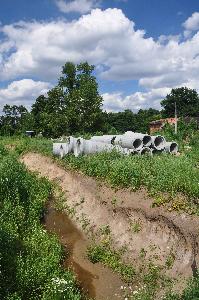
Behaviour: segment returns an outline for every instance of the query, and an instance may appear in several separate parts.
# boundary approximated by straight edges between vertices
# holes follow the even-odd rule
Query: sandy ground
[[[41,176],[45,176],[52,181],[56,182],[62,188],[67,200],[67,204],[75,209],[75,216],[78,220],[76,223],[79,228],[85,223],[85,219],[89,223],[89,227],[96,233],[104,226],[109,226],[114,247],[117,249],[125,248],[124,259],[138,266],[140,262],[140,252],[144,250],[147,259],[153,259],[154,263],[165,264],[169,257],[174,257],[173,266],[167,271],[168,275],[175,277],[181,275],[185,277],[191,276],[193,271],[193,263],[198,265],[198,248],[199,218],[195,216],[191,216],[184,213],[179,214],[167,211],[164,207],[154,208],[151,207],[153,200],[148,197],[147,193],[143,190],[136,192],[132,192],[128,189],[115,190],[103,183],[77,172],[73,172],[66,170],[59,166],[51,159],[36,153],[27,153],[21,159],[29,170],[38,172]],[[139,224],[139,230],[135,230],[135,224]]]

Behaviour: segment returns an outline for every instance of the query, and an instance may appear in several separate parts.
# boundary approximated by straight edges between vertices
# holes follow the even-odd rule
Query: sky
[[[160,101],[174,88],[185,86],[195,89],[199,92],[199,1],[195,0],[69,0],[0,0],[0,112],[6,103],[13,105],[24,105],[30,109],[31,105],[39,95],[47,93],[56,83],[61,74],[61,70],[66,61],[77,63],[85,61],[95,65],[95,75],[99,84],[99,90],[104,99],[103,108],[107,111],[122,111],[129,108],[136,113],[139,109],[155,108],[160,109]]]

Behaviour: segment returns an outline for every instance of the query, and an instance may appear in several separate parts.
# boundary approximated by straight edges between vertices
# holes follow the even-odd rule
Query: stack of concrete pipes
[[[102,152],[110,152],[114,150],[122,154],[127,155],[137,154],[142,155],[146,154],[153,155],[153,153],[164,152],[175,154],[178,152],[178,144],[175,142],[166,142],[165,138],[159,135],[155,136],[151,136],[147,134],[136,133],[129,131],[122,135],[113,135],[93,136],[90,140],[86,140],[81,138],[68,137],[65,143],[53,143],[53,154],[63,157],[68,154],[73,153],[77,157],[83,155],[92,154]]]

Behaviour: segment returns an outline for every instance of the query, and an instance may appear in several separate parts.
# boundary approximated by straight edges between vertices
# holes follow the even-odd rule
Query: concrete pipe
[[[85,154],[85,155],[89,154],[93,154],[103,152],[111,152],[111,151],[115,150],[122,154],[127,155],[128,155],[128,149],[123,149],[122,147],[118,146],[114,146],[110,144],[105,144],[105,143],[88,140],[85,140],[81,138],[78,138],[75,144],[74,153],[75,156],[78,157],[81,155]]]
[[[74,153],[74,150],[75,144],[77,140],[78,139],[71,136],[69,137],[68,137],[66,142],[68,145],[68,155],[70,153]]]
[[[74,143],[74,147],[73,152],[75,156],[75,157],[79,157],[79,156],[83,155],[84,139],[82,138],[77,138],[75,142]]]
[[[114,140],[116,137],[116,135],[105,135],[101,136],[95,136],[91,137],[90,141],[91,140],[92,141],[104,143],[108,144],[112,144]]]
[[[146,147],[150,147],[152,144],[152,139],[150,135],[146,134],[138,133],[130,131],[126,131],[124,135],[126,135],[141,139],[143,143],[143,146]]]
[[[159,135],[157,136],[151,136],[152,140],[152,147],[157,150],[164,150],[165,148],[165,142],[166,142],[164,137]]]
[[[143,144],[142,140],[133,136],[129,135],[125,135],[121,136],[116,136],[115,141],[114,139],[114,144],[117,145],[122,146],[120,147],[125,148],[137,150],[141,150],[143,146]]]
[[[56,155],[60,156],[62,158],[66,155],[68,154],[68,144],[66,143],[53,143],[53,154]]]
[[[153,155],[157,155],[160,154],[165,153],[165,149],[160,150],[154,149],[156,148],[151,148],[152,152]]]
[[[167,153],[175,154],[178,153],[178,144],[175,142],[166,142],[165,145],[165,149]]]
[[[145,147],[141,149],[138,153],[140,155],[145,155],[152,156],[153,154],[153,150],[152,149],[148,147]]]

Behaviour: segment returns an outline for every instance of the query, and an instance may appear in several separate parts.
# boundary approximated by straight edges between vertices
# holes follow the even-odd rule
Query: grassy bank
[[[20,300],[35,299],[50,300],[55,299],[80,300],[81,296],[79,291],[76,286],[74,277],[70,271],[64,271],[61,267],[61,262],[63,255],[62,249],[56,236],[49,236],[40,223],[45,203],[48,199],[51,192],[51,186],[47,180],[43,179],[39,179],[34,175],[28,173],[24,166],[18,162],[14,155],[10,155],[6,149],[1,146],[0,149],[0,248],[0,296],[1,300]]]

